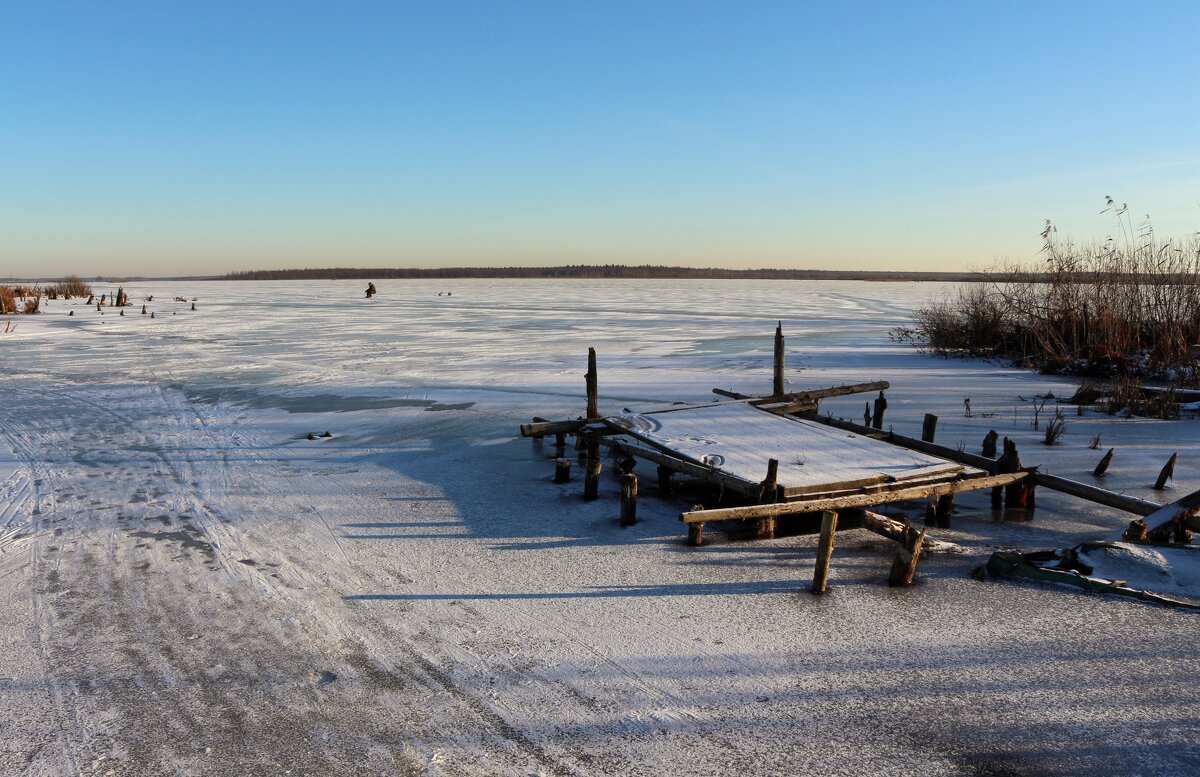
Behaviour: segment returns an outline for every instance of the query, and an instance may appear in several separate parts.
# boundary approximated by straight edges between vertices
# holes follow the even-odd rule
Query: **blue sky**
[[[1032,259],[1046,217],[1077,238],[1102,238],[1116,229],[1109,216],[1097,215],[1109,194],[1169,236],[1200,230],[1199,4],[1035,3],[447,3],[0,2],[0,274],[210,274],[239,269],[317,266],[423,266],[622,262],[703,266],[953,270],[985,267],[998,258]]]

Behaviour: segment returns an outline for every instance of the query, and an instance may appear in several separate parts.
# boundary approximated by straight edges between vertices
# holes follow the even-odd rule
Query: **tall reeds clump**
[[[85,298],[92,295],[92,290],[89,284],[85,282],[82,278],[76,275],[68,275],[57,282],[47,289],[47,293],[69,299],[73,297],[80,297]]]
[[[0,314],[14,314],[18,312],[17,303],[17,296],[13,288],[8,286],[0,285]]]
[[[1200,385],[1200,237],[1194,235],[1182,240],[1159,240],[1147,220],[1134,229],[1124,217],[1124,208],[1116,210],[1122,235],[1093,245],[1058,239],[1054,227],[1047,222],[1041,260],[1035,264],[1002,266],[986,273],[984,282],[965,285],[956,296],[935,301],[915,311],[913,328],[895,330],[895,336],[939,352],[999,356],[1048,372],[1094,376],[1154,378],[1189,385]]]

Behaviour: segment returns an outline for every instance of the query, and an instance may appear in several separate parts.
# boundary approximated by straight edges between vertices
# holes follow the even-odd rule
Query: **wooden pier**
[[[823,594],[840,513],[850,525],[867,529],[897,542],[898,548],[889,579],[891,585],[910,585],[923,550],[937,549],[939,543],[908,523],[871,512],[867,507],[918,500],[927,503],[926,524],[948,527],[954,494],[990,488],[993,505],[1033,510],[1038,485],[1138,515],[1122,538],[1134,542],[1189,542],[1192,529],[1200,529],[1200,492],[1163,506],[1022,466],[1014,444],[1005,437],[1001,455],[995,458],[998,435],[992,431],[983,441],[984,456],[935,444],[937,417],[926,415],[920,440],[882,430],[888,382],[880,381],[786,393],[784,389],[782,326],[776,329],[772,395],[755,397],[714,388],[718,401],[686,404],[606,416],[599,411],[596,353],[589,348],[586,417],[554,422],[539,418],[521,427],[523,437],[555,436],[557,454],[554,482],[569,482],[571,462],[564,457],[565,435],[574,435],[585,467],[584,499],[597,499],[601,470],[600,448],[608,448],[622,463],[617,466],[621,484],[620,522],[623,527],[637,522],[638,478],[632,471],[638,459],[656,465],[659,496],[672,495],[675,475],[713,486],[716,504],[698,504],[680,513],[691,545],[703,545],[705,525],[719,521],[754,521],[758,538],[773,538],[781,518],[823,515],[821,549],[812,591]],[[873,403],[867,402],[862,424],[818,414],[820,400],[834,397],[877,393]],[[1174,458],[1159,477],[1161,482],[1173,471]]]

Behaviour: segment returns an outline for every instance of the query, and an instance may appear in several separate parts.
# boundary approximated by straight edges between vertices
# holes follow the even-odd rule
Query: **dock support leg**
[[[637,475],[633,473],[629,473],[621,475],[621,497],[620,526],[627,526],[634,525],[637,521],[637,498],[638,488]]]
[[[919,560],[923,545],[925,534],[923,530],[918,532],[914,527],[905,527],[904,536],[893,562],[890,573],[889,586],[906,586],[911,585]]]
[[[657,479],[659,495],[663,498],[670,497],[672,489],[672,479],[673,471],[667,467],[660,464],[657,468]]]
[[[703,538],[704,522],[688,523],[688,544],[691,546],[699,546],[703,544]]]
[[[570,459],[558,458],[555,462],[555,468],[554,483],[566,483],[570,481],[571,463]]]
[[[954,500],[953,494],[945,494],[938,497],[935,512],[935,519],[936,525],[940,528],[950,528],[950,515]]]
[[[588,501],[592,501],[598,498],[600,476],[602,469],[602,462],[600,454],[598,441],[593,435],[589,435],[586,445],[587,456],[586,461],[586,474],[583,498]]]
[[[834,550],[838,513],[831,511],[823,511],[822,516],[822,521],[817,553],[812,589],[812,593],[820,595],[826,593],[828,574],[831,557]]]

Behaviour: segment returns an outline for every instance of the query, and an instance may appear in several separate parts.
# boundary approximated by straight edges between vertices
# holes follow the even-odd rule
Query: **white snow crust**
[[[1034,394],[1071,395],[1070,382],[981,361],[935,359],[888,340],[887,331],[945,288],[936,284],[830,282],[378,280],[379,297],[362,300],[366,282],[143,282],[125,285],[136,307],[99,313],[80,302],[51,301],[0,341],[0,774],[855,775],[1191,775],[1200,763],[1195,613],[1032,583],[972,581],[968,573],[998,548],[1063,548],[1122,529],[1128,515],[1041,490],[1035,515],[991,511],[986,493],[959,497],[951,529],[930,531],[966,552],[926,556],[912,589],[886,587],[894,545],[862,530],[839,532],[827,596],[809,594],[816,537],[784,530],[776,541],[743,541],[714,526],[706,547],[688,548],[677,515],[693,498],[657,499],[646,465],[636,526],[618,526],[617,481],[605,475],[598,502],[581,501],[581,481],[552,485],[554,446],[518,438],[519,423],[582,414],[587,347],[597,348],[602,412],[710,400],[712,387],[767,394],[775,321],[787,335],[789,390],[889,379],[887,425],[916,436],[926,411],[939,415],[937,442],[976,451],[989,428],[1015,439],[1025,464],[1084,481],[1105,449],[1117,448],[1103,486],[1162,503],[1200,486],[1200,425],[1071,413],[1063,443],[1048,449],[1030,423]],[[861,420],[866,396],[825,401],[823,411]],[[1178,451],[1177,479],[1162,493],[1150,488],[1163,462]],[[920,520],[923,505],[898,505],[886,511]]]

